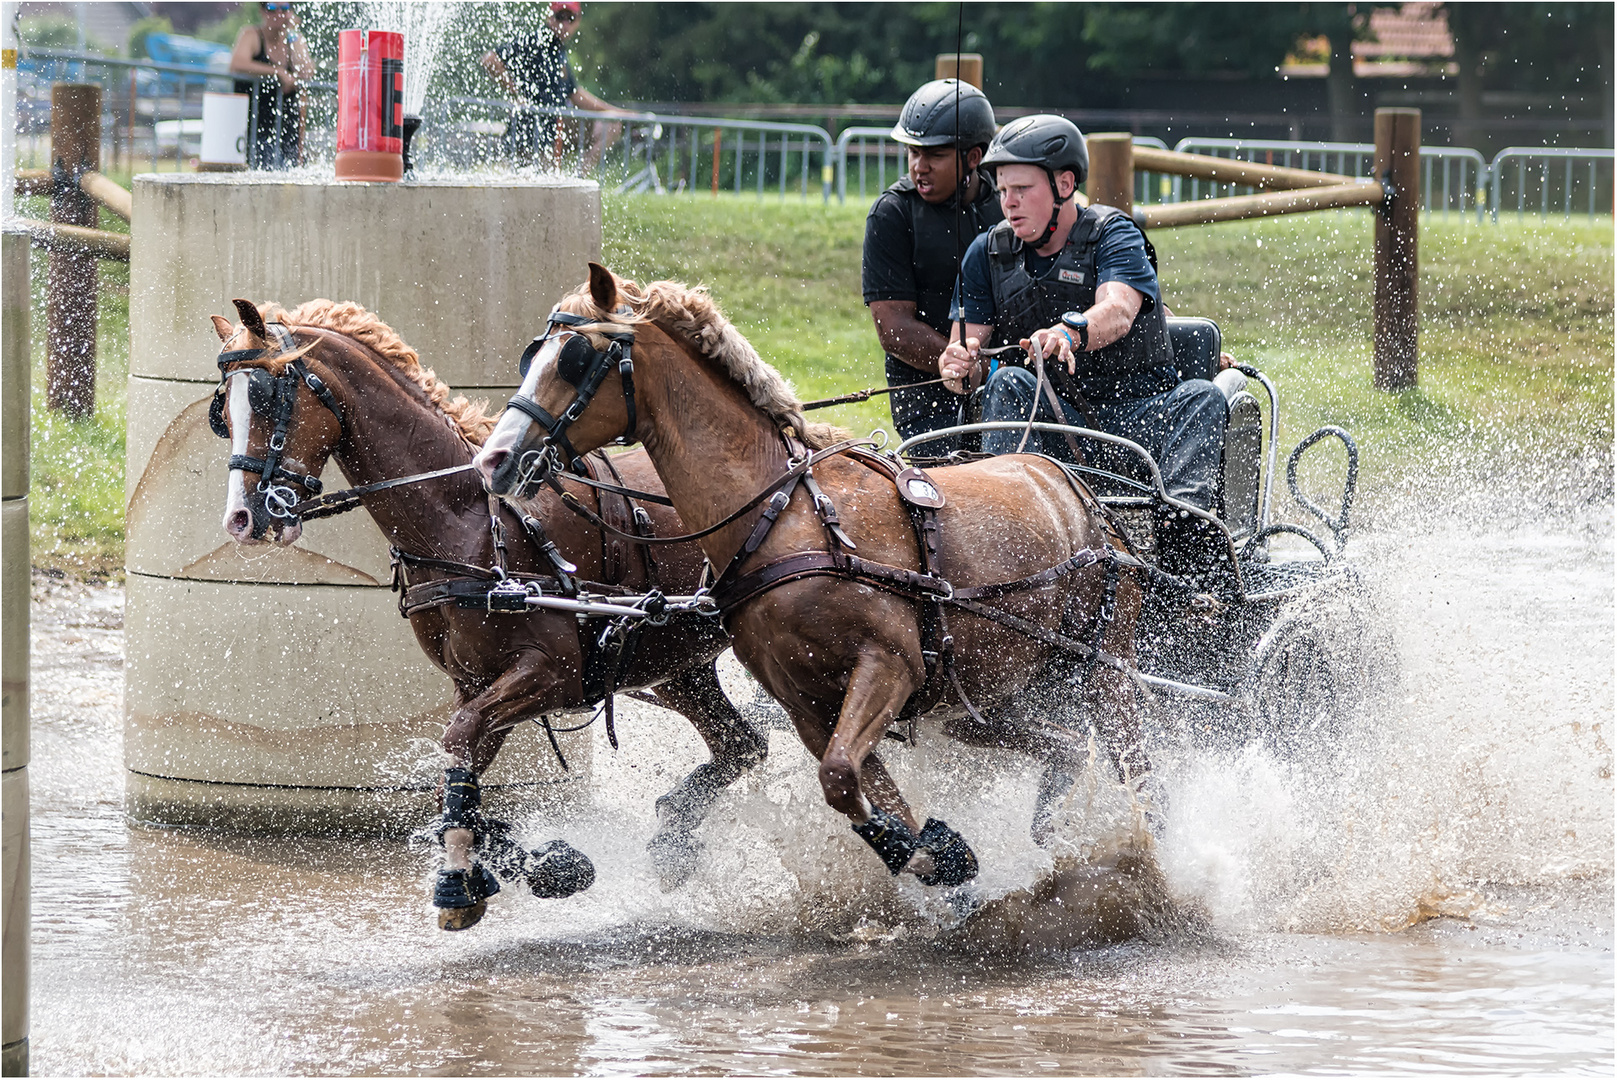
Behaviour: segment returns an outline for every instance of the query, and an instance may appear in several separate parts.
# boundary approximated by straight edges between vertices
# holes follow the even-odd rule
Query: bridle
[[[556,309],[548,316],[546,332],[529,343],[519,361],[519,373],[525,381],[534,357],[552,338],[565,338],[556,358],[557,375],[577,390],[577,396],[558,418],[520,392],[509,400],[508,407],[526,415],[547,432],[542,447],[522,454],[520,467],[525,487],[546,459],[552,475],[580,458],[567,436],[567,429],[580,418],[615,365],[622,384],[626,411],[626,426],[617,443],[633,442],[637,421],[631,350],[636,336],[633,329],[599,330],[611,343],[606,351],[596,350],[585,336],[572,328],[599,321]]]
[[[253,539],[262,538],[270,523],[257,513],[260,504],[266,516],[289,524],[299,519],[294,510],[300,500],[287,483],[296,484],[312,495],[320,495],[323,486],[317,477],[289,471],[282,462],[299,383],[306,385],[319,401],[337,418],[343,438],[348,434],[343,412],[324,382],[297,357],[287,362],[278,375],[260,367],[248,372],[248,400],[252,411],[273,424],[264,459],[236,453],[228,459],[228,469],[257,473],[260,477],[250,508],[253,514]],[[282,323],[267,323],[266,328],[275,338],[278,348],[221,351],[216,360],[222,377],[209,408],[209,427],[219,437],[229,439],[230,432],[224,418],[227,388],[233,365],[283,355],[297,349],[291,334]]]

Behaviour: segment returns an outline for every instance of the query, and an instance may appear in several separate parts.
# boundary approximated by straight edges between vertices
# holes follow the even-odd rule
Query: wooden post
[[[935,61],[935,79],[957,78],[981,90],[983,85],[983,58],[981,54],[969,53],[946,53],[937,55]]]
[[[1418,244],[1420,160],[1420,111],[1406,108],[1382,108],[1375,111],[1375,178],[1391,184],[1388,196],[1376,215],[1375,236],[1374,355],[1374,385],[1379,389],[1392,391],[1413,388],[1418,382]]]
[[[1134,182],[1133,149],[1132,136],[1128,133],[1102,133],[1087,136],[1087,144],[1090,162],[1087,192],[1091,205],[1098,204],[1116,207],[1132,215]]]
[[[74,419],[86,419],[94,413],[95,399],[98,261],[95,255],[70,245],[53,245],[49,255],[47,310],[47,404]],[[78,178],[85,172],[100,169],[100,149],[102,90],[101,86],[58,83],[52,87],[51,139],[52,166],[55,174],[50,211],[52,223],[93,229],[98,223],[98,204],[79,188]]]

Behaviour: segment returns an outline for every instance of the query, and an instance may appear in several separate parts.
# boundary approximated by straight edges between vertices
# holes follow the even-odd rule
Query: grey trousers
[[[1217,495],[1229,406],[1222,392],[1208,380],[1187,380],[1170,390],[1147,398],[1089,402],[1093,418],[1073,402],[1061,399],[1065,416],[1058,418],[1042,393],[1034,411],[1037,382],[1034,372],[1018,367],[1002,367],[988,380],[982,411],[983,421],[1026,421],[1032,412],[1034,420],[1093,428],[1137,442],[1156,459],[1167,493],[1201,509],[1212,509]],[[1090,464],[1133,476],[1137,470],[1125,464],[1138,458],[1092,440],[1079,442]],[[1033,432],[1026,449],[1066,461],[1074,459],[1066,439],[1057,432]],[[983,451],[993,454],[1014,453],[1023,435],[1018,430],[984,433]]]

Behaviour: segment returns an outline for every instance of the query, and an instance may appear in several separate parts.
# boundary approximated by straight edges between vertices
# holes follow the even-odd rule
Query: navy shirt
[[[537,106],[565,107],[576,89],[565,46],[547,27],[540,27],[498,47],[495,52],[505,66],[510,77],[520,92]]]
[[[1146,253],[1144,235],[1127,215],[1117,214],[1103,222],[1097,249],[1097,286],[1109,281],[1119,281],[1136,289],[1145,296],[1142,313],[1150,310],[1161,301],[1157,276]],[[984,233],[971,244],[961,264],[951,317],[980,325],[995,325],[997,321],[986,246],[988,237]],[[1043,257],[1036,254],[1031,247],[1024,245],[1023,254],[1028,272],[1036,278],[1049,269],[1059,254]]]

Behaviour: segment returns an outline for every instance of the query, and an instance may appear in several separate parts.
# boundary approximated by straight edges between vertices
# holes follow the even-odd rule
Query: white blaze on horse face
[[[248,371],[236,371],[228,375],[225,407],[231,433],[231,456],[246,456],[252,412],[248,395]],[[242,545],[254,545],[261,542],[251,536],[253,528],[251,511],[248,504],[244,470],[231,469],[227,481],[227,504],[223,520],[224,529],[230,537]],[[281,530],[275,538],[277,543],[283,546],[296,542],[301,533],[301,521]]]
[[[534,421],[527,414],[508,408],[503,413],[485,443],[483,448],[474,459],[474,464],[486,481],[490,479],[498,465],[495,455],[499,455],[500,460],[520,447]],[[535,356],[516,394],[533,401],[542,370],[554,361],[564,339],[558,337],[546,342]]]
[[[246,372],[238,371],[227,376],[225,408],[231,433],[231,456],[245,455],[248,441],[248,420],[250,416]],[[251,538],[251,515],[247,502],[244,471],[231,468],[227,482],[227,504],[222,525],[229,536],[243,544],[255,544],[259,541]]]

